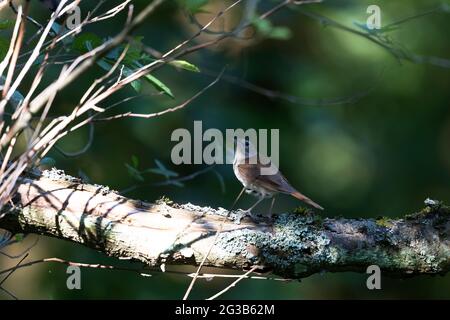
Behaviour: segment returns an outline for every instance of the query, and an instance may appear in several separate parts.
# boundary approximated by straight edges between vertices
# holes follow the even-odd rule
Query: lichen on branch
[[[149,203],[124,197],[104,186],[87,184],[58,170],[51,170],[37,176],[22,176],[12,207],[4,208],[5,217],[0,220],[0,227],[13,232],[36,233],[72,241],[101,251],[110,256],[137,260],[152,266],[164,264],[179,264],[198,265],[208,251],[225,215],[222,229],[206,261],[205,266],[243,269],[258,265],[284,278],[301,278],[323,271],[337,272],[346,271],[365,272],[369,265],[378,265],[385,274],[401,277],[423,274],[444,274],[450,269],[450,209],[439,203],[429,203],[425,209],[400,219],[379,218],[367,219],[324,218],[308,210],[278,214],[271,219],[246,217],[239,219],[240,211],[229,212],[222,208],[199,207],[192,204],[178,204],[162,200],[155,203]]]

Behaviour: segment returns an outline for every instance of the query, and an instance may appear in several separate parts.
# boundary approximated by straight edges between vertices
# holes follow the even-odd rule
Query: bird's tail
[[[322,210],[324,210],[325,209],[310,199],[299,192],[298,191],[294,191],[296,192],[291,193],[291,195],[300,200],[314,207],[315,208]]]

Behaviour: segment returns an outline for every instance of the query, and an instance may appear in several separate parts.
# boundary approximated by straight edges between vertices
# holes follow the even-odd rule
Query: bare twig
[[[39,241],[39,237],[36,237],[34,242],[20,253],[16,255],[11,255],[4,252],[0,251],[0,255],[1,254],[11,259],[17,259],[22,257],[26,254],[33,248],[37,245]]]
[[[84,146],[79,150],[74,152],[69,152],[62,150],[62,148],[56,145],[55,146],[56,150],[66,157],[78,157],[82,155],[88,151],[92,144],[94,139],[94,135],[95,129],[94,123],[90,123],[89,126],[89,131],[88,140]]]
[[[112,257],[136,259],[152,267],[159,267],[164,257],[167,264],[183,264],[196,265],[209,255],[205,265],[215,267],[249,268],[263,262],[266,271],[285,278],[297,279],[325,271],[341,272],[345,271],[366,272],[367,266],[377,263],[385,275],[393,275],[404,277],[427,274],[444,274],[450,270],[449,235],[441,232],[450,226],[450,208],[441,204],[428,207],[419,212],[400,219],[392,219],[382,224],[375,219],[320,218],[312,213],[302,215],[285,213],[275,216],[271,219],[243,218],[238,225],[232,218],[222,223],[224,217],[228,215],[236,216],[239,212],[187,204],[148,203],[128,199],[113,192],[105,192],[103,186],[85,184],[60,172],[46,172],[51,178],[41,177],[22,180],[14,200],[14,211],[9,211],[4,219],[0,219],[0,227],[8,230],[12,233],[37,233],[69,240],[99,250]],[[214,238],[221,229],[225,231],[219,239]],[[434,259],[423,259],[424,253]],[[201,274],[195,273],[193,277],[199,278]],[[209,251],[213,242],[215,250]]]
[[[8,269],[7,274],[0,282],[0,288],[5,282],[14,272],[14,271],[18,269],[18,268],[21,264],[28,256],[29,254],[27,253],[26,255],[22,257],[20,261],[17,263],[15,267]]]
[[[188,181],[194,179],[199,176],[212,170],[215,166],[216,165],[212,165],[207,167],[200,170],[194,172],[188,175],[172,179],[168,179],[164,181],[144,184],[140,185],[134,185],[120,191],[120,194],[126,194],[139,188],[150,187],[162,186],[174,184],[176,183]]]
[[[224,67],[215,80],[210,83],[205,87],[190,98],[186,100],[182,103],[174,107],[166,109],[162,111],[154,113],[142,114],[138,113],[128,112],[104,118],[96,119],[96,121],[107,121],[126,117],[143,118],[147,119],[151,118],[158,117],[167,113],[174,112],[181,109],[185,107],[200,96],[210,88],[216,84],[221,78],[225,70]]]
[[[25,23],[26,22],[22,21],[19,28],[18,33],[17,40],[14,45],[13,53],[9,65],[8,71],[3,88],[2,93],[2,99],[5,99],[8,92],[9,91],[15,68],[21,47],[22,45],[25,32]],[[25,8],[25,12],[26,14],[29,8],[29,2],[27,2]],[[4,107],[3,104],[0,105],[3,111]],[[20,8],[18,12],[21,12]]]
[[[242,275],[227,287],[216,294],[212,296],[205,300],[213,300],[217,298],[228,291],[234,287],[242,280],[248,277],[248,275],[260,267],[258,266],[253,266],[252,268]]]
[[[25,13],[24,15],[27,20],[29,21],[38,28],[38,32],[42,30],[43,28],[43,26],[37,21],[31,17],[29,16]],[[15,14],[18,15],[19,13],[17,9],[14,5],[12,1],[12,0],[9,2],[10,7]]]
[[[16,296],[6,289],[0,286],[0,290],[1,290],[10,296],[15,300],[19,300],[18,299]]]
[[[136,273],[141,274],[145,273],[145,270],[143,270],[132,268],[119,267],[110,265],[98,264],[92,264],[75,262],[55,257],[50,258],[46,258],[34,260],[26,263],[20,264],[14,267],[6,269],[0,271],[0,275],[17,270],[18,269],[32,266],[37,264],[46,263],[51,263],[49,262],[64,264],[70,266],[74,266],[86,268],[100,269],[136,272]]]
[[[199,279],[205,279],[210,280],[216,278],[227,278],[225,279],[234,278],[238,278],[243,277],[242,275],[234,274],[221,274],[203,273],[205,274],[200,274],[196,277]],[[288,282],[292,281],[292,279],[288,279],[276,277],[255,276],[245,276],[244,278],[255,280],[266,280],[275,281]],[[195,273],[193,273],[186,275],[192,278],[195,276]]]

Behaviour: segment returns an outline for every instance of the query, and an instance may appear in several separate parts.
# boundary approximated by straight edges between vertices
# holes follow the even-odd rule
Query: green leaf
[[[157,168],[149,168],[151,169],[147,169],[143,172],[148,172],[156,174],[165,176],[167,178],[173,177],[177,177],[178,175],[178,173],[168,170],[164,170]]]
[[[144,77],[151,84],[159,91],[161,91],[172,98],[175,98],[170,88],[165,85],[165,84],[155,77],[149,74]],[[105,70],[108,71],[112,68],[112,62],[108,61],[108,60],[104,58],[97,61],[97,64]],[[141,80],[136,80],[131,83],[132,87],[138,92],[140,91],[141,87]],[[130,76],[133,72],[132,67],[128,66],[123,69],[125,76]],[[133,65],[137,67],[143,67],[138,61],[133,61]],[[88,50],[90,46],[90,42],[86,42]]]
[[[89,47],[94,48],[99,46],[103,44],[103,40],[95,34],[93,33],[86,32],[76,37],[72,45],[73,48],[83,53],[89,51]]]
[[[155,77],[150,74],[145,75],[145,79],[151,83],[156,89],[164,92],[164,93],[172,98],[174,98],[174,96],[170,88],[165,85],[165,84]]]
[[[45,57],[44,54],[39,54],[34,63],[34,65],[41,65],[44,61]]]
[[[142,85],[142,81],[139,79],[132,81],[130,84],[133,88],[135,91],[139,93],[141,90]],[[130,69],[126,68],[124,68],[124,72],[126,76],[127,76],[133,73],[132,72]]]
[[[141,61],[145,63],[146,64],[148,64],[156,60],[156,59],[152,57],[146,53],[141,53],[141,58],[140,56]]]
[[[97,65],[98,65],[103,69],[106,71],[109,71],[112,67],[112,63],[111,63],[106,59],[104,58],[97,61]],[[141,82],[140,80],[136,80],[130,83],[130,84],[133,88],[135,91],[140,92],[141,88]],[[128,68],[124,68],[124,72],[125,76],[132,74],[132,70]]]
[[[130,84],[136,92],[140,92],[142,85],[142,83],[140,79],[139,79],[132,81]],[[132,74],[133,73],[132,69],[128,68],[129,67],[124,67],[123,71],[126,77]]]
[[[118,47],[117,47],[111,50],[106,54],[106,58],[110,59],[114,61],[115,61],[119,58],[120,54],[124,49],[124,47],[122,46]]]
[[[132,39],[134,40],[129,47],[126,54],[124,58],[124,64],[127,65],[132,65],[137,61],[141,60],[141,59],[143,55],[142,50],[142,43],[143,37],[141,36],[137,36]],[[123,47],[122,51],[126,47]]]
[[[141,173],[132,166],[126,163],[125,162],[125,167],[126,167],[130,176],[134,179],[141,182],[144,182],[144,178],[142,177]]]
[[[278,40],[287,40],[291,38],[292,37],[292,33],[290,29],[286,27],[274,27],[271,32],[270,31],[269,38],[270,38]]]
[[[141,90],[142,84],[140,80],[135,80],[130,83],[130,84],[133,88],[135,91],[139,93]]]
[[[290,29],[286,27],[282,26],[277,27],[272,25],[272,24],[269,20],[265,20],[257,18],[253,21],[253,25],[254,25],[258,33],[265,37],[278,40],[287,40],[291,38],[292,37],[292,33]]]
[[[51,28],[55,34],[59,34],[61,31],[62,26],[56,22],[54,22],[51,27]]]
[[[136,168],[140,167],[139,166],[139,158],[137,156],[133,155],[131,157],[132,165]]]
[[[178,173],[168,169],[169,168],[166,168],[162,162],[156,159],[155,158],[155,162],[157,166],[157,168],[151,168],[144,171],[145,172],[150,172],[156,174],[162,175],[166,177],[167,179],[171,177],[177,177],[178,175]]]
[[[123,60],[125,65],[133,65],[135,62],[140,60],[142,55],[142,53],[140,49],[133,46],[131,47],[129,47]]]
[[[99,66],[106,71],[107,71],[111,70],[112,66],[106,59],[101,59],[97,61],[97,65]]]
[[[53,167],[55,166],[56,162],[53,158],[49,157],[46,157],[42,159],[39,164],[40,166]]]
[[[15,241],[20,242],[24,239],[25,235],[24,237],[24,234],[20,233],[16,234],[15,235]]]
[[[17,89],[13,94],[11,98],[10,97],[10,101],[15,107],[19,106],[24,99],[24,97]]]
[[[174,96],[170,88],[165,85],[165,84],[155,77],[150,74],[147,74],[145,77],[146,80],[151,84],[158,90],[164,92],[164,93],[172,98],[174,98]],[[143,65],[138,62],[139,61],[134,61],[134,66],[141,68]]]
[[[178,181],[171,181],[169,184],[179,187],[184,187],[184,184]]]
[[[200,70],[198,67],[191,63],[187,61],[183,60],[176,60],[169,62],[169,64],[177,68],[183,69],[188,71],[197,72],[197,73],[201,71]]]
[[[154,160],[155,162],[158,167],[159,168],[163,170],[166,170],[166,168],[162,162],[157,159]]]
[[[6,20],[0,21],[0,30],[7,29],[14,27],[15,23],[15,21],[7,19]]]
[[[201,8],[208,3],[208,0],[179,0],[178,2],[186,8],[189,12],[193,14],[198,12],[201,11]]]
[[[261,19],[258,18],[253,21],[253,24],[257,31],[261,34],[266,35],[270,33],[273,27],[272,28],[272,24],[269,20]]]
[[[15,90],[12,95],[9,101],[10,104],[16,108],[18,108],[24,99],[24,96],[17,90]],[[0,88],[3,86],[6,80],[7,79],[3,76],[0,76]]]

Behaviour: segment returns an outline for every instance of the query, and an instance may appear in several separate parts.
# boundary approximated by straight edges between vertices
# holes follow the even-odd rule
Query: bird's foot
[[[246,210],[240,209],[239,208],[236,212],[236,214],[239,218],[239,223],[243,218],[247,217],[249,217],[253,220],[260,220],[265,217],[264,214],[258,213],[253,213],[251,209],[251,208]],[[270,216],[269,217],[270,219]]]

